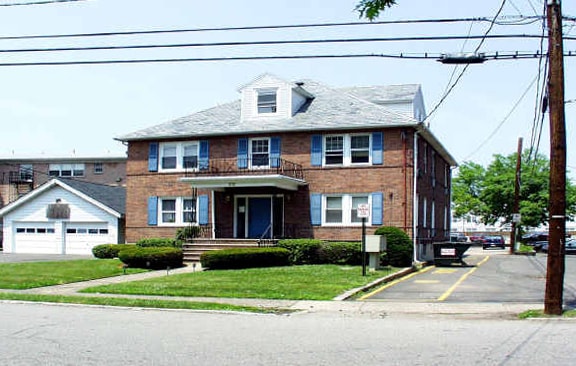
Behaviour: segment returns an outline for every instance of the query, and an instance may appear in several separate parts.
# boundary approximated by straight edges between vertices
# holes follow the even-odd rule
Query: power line
[[[499,35],[447,36],[425,36],[403,37],[369,38],[312,39],[300,40],[280,40],[258,41],[245,41],[190,43],[164,44],[136,45],[110,46],[61,47],[47,48],[7,49],[0,49],[0,53],[21,53],[44,52],[81,51],[110,50],[137,49],[172,48],[214,47],[222,47],[272,45],[301,44],[344,43],[390,42],[427,41],[460,40],[479,39],[484,40],[488,38],[492,39],[533,38],[541,39],[541,35],[519,34],[497,34]],[[576,37],[564,37],[568,40],[576,40]]]
[[[74,2],[87,1],[85,0],[46,0],[44,1],[37,1],[21,3],[12,3],[0,4],[0,7],[8,7],[21,6],[42,5],[61,3]]]
[[[0,40],[42,39],[49,38],[75,38],[119,36],[124,36],[154,34],[184,33],[203,32],[238,31],[262,30],[285,29],[312,28],[355,26],[374,26],[379,25],[402,24],[435,23],[483,22],[492,22],[495,20],[484,17],[476,17],[474,18],[451,18],[429,19],[416,19],[369,22],[351,22],[329,23],[315,23],[292,25],[276,25],[254,26],[227,27],[176,29],[133,31],[107,32],[64,34],[36,35],[12,36],[1,36]],[[531,22],[541,20],[541,16],[510,16],[502,18],[503,25],[520,24],[525,24],[521,22]],[[82,0],[67,0],[70,1],[84,1]]]
[[[27,62],[6,62],[0,63],[0,67],[37,66],[60,66],[81,65],[126,64],[163,63],[188,62],[213,62],[236,61],[273,60],[319,59],[356,58],[384,58],[397,59],[420,60],[438,60],[442,54],[434,53],[430,53],[412,54],[408,53],[392,54],[383,54],[367,53],[365,54],[326,54],[304,55],[286,55],[264,56],[213,57],[201,58],[177,58],[155,59],[128,59],[106,60],[87,60],[65,61]],[[487,61],[494,60],[509,60],[534,59],[547,56],[538,52],[522,53],[517,51],[508,53],[497,53],[485,55]],[[571,51],[565,54],[566,57],[576,56],[576,51]]]

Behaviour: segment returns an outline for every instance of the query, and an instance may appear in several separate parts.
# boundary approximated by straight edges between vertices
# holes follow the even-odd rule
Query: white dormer
[[[303,83],[291,83],[270,74],[263,74],[248,84],[243,86],[239,90],[241,93],[241,115],[243,120],[248,119],[289,118],[293,116],[312,95],[304,90]]]

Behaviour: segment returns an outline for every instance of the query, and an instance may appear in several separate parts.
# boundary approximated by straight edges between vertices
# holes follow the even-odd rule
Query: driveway
[[[362,298],[367,301],[408,302],[451,303],[542,303],[544,299],[546,276],[546,255],[540,253],[535,256],[525,256],[509,255],[507,250],[483,250],[479,248],[471,248],[465,260],[471,266],[462,266],[440,267],[430,266],[419,272],[383,286]],[[564,303],[569,306],[576,306],[576,255],[566,255],[566,261]]]
[[[93,259],[94,257],[90,255],[73,255],[51,254],[33,254],[11,253],[6,253],[0,252],[0,263],[7,263],[30,262],[60,261],[67,260],[89,259]]]

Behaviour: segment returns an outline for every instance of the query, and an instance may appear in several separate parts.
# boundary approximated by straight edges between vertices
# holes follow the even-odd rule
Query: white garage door
[[[57,254],[61,253],[61,243],[60,236],[55,233],[54,223],[15,223],[14,244],[15,248],[14,252],[19,253],[38,253]]]
[[[66,254],[92,254],[92,249],[95,245],[104,244],[112,244],[109,235],[108,223],[66,223]]]

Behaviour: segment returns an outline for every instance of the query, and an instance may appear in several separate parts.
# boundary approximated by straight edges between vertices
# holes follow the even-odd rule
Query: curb
[[[419,270],[418,268],[410,267],[376,280],[368,284],[358,288],[352,289],[334,298],[333,297],[333,301],[344,301],[349,299],[353,297],[357,294],[361,292],[365,292],[384,283],[390,282],[404,276]]]

